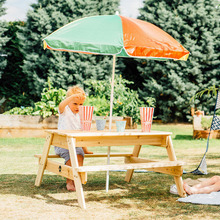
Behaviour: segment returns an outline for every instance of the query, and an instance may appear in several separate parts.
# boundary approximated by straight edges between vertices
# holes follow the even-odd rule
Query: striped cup
[[[81,130],[90,131],[91,127],[92,119],[93,114],[94,106],[80,106],[79,109],[79,113],[81,124]]]
[[[140,107],[140,113],[141,123],[142,131],[145,132],[149,132],[151,131],[151,127],[153,118],[154,108],[152,107]]]

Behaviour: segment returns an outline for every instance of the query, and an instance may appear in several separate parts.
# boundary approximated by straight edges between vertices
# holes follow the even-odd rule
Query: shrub
[[[201,120],[201,124],[203,129],[206,130],[210,129],[212,121],[212,117],[206,118],[208,117],[202,117]]]
[[[113,112],[113,116],[125,116],[132,117],[133,121],[137,123],[140,119],[139,107],[144,106],[155,107],[155,99],[151,97],[147,97],[145,102],[140,99],[137,92],[127,87],[127,85],[132,83],[134,83],[124,79],[120,76],[116,75],[115,78],[114,91]],[[48,79],[48,87],[44,88],[41,94],[41,101],[34,103],[34,107],[16,107],[4,113],[5,114],[31,115],[39,115],[45,118],[58,113],[58,107],[60,102],[64,99],[66,94],[66,90],[62,89],[53,88]],[[84,105],[89,105],[94,106],[94,114],[98,116],[106,116],[110,111],[110,105],[111,85],[110,80],[88,80],[85,82],[90,93],[86,100]]]
[[[60,88],[61,89],[53,88],[48,82],[48,88],[44,88],[42,93],[41,94],[41,101],[34,103],[34,107],[16,107],[4,113],[4,114],[17,115],[39,115],[43,118],[49,117],[49,116],[58,114],[58,107],[59,103],[63,100],[66,94],[66,92],[65,90]]]
[[[155,99],[151,97],[147,97],[145,102],[140,99],[137,91],[132,90],[126,85],[134,83],[122,78],[121,75],[116,75],[114,83],[114,89],[113,112],[113,116],[125,116],[132,117],[134,122],[138,122],[140,119],[140,113],[138,107],[144,106],[155,107]],[[85,85],[86,85],[89,91],[89,98],[87,98],[85,105],[87,104],[95,106],[94,114],[101,115],[105,116],[110,110],[110,105],[111,85],[111,81],[107,79],[108,80],[89,80],[85,81]]]

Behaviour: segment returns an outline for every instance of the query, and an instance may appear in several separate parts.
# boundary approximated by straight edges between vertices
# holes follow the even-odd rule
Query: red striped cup
[[[144,132],[149,132],[151,131],[151,127],[153,118],[154,108],[152,107],[140,107],[141,124],[141,125],[143,133]]]
[[[94,106],[80,106],[79,108],[79,112],[81,124],[81,130],[90,131],[92,122],[92,118],[93,114]]]

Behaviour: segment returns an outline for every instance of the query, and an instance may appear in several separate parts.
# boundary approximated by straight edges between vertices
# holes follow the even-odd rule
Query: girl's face
[[[82,106],[85,100],[85,98],[81,99],[83,98],[75,98],[74,101],[72,101],[68,104],[71,110],[74,114],[79,113],[79,106]]]

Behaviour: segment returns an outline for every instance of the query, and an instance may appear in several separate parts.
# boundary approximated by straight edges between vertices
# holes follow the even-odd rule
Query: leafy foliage
[[[133,118],[134,122],[140,121],[140,113],[138,107],[145,106],[154,107],[155,103],[155,99],[150,97],[146,97],[146,102],[143,102],[139,97],[137,91],[131,90],[126,85],[134,83],[122,78],[121,75],[115,75],[114,88],[113,112],[113,116],[128,116]],[[89,99],[86,100],[85,105],[89,104],[95,106],[94,114],[105,116],[110,110],[110,106],[111,84],[111,80],[109,79],[107,80],[98,80],[100,81],[93,80],[89,80],[85,81],[85,83],[90,92]]]
[[[207,118],[209,117],[202,117],[201,120],[201,125],[204,130],[206,130],[210,129],[212,121],[212,117]]]
[[[215,113],[215,114],[220,116],[220,109],[218,109]]]
[[[50,85],[50,81],[48,84],[48,88],[44,88],[42,93],[41,94],[41,101],[34,103],[34,107],[16,107],[4,113],[5,114],[32,115],[39,115],[43,118],[49,117],[49,116],[58,114],[58,107],[59,103],[63,100],[66,94],[66,90],[59,88],[61,89],[54,88]]]
[[[20,44],[17,35],[18,29],[26,24],[23,22],[19,22],[7,22],[7,30],[5,33],[10,39],[4,47],[7,54],[7,65],[6,65],[0,81],[0,98],[5,98],[4,105],[4,109],[1,110],[6,112],[6,110],[20,105],[27,106],[32,104],[31,97],[27,96],[29,89],[27,85],[27,80],[26,76],[22,71],[21,66],[23,63],[23,56],[20,50]]]
[[[217,96],[217,92],[220,91],[220,84],[219,87],[217,87],[214,85],[212,86],[211,86],[202,90],[202,91],[197,92],[191,99],[190,101],[194,100],[194,102],[197,98],[201,98],[203,95],[203,94],[207,93],[208,97],[209,95],[216,96]]]
[[[160,0],[156,1],[150,0],[146,0],[143,7],[140,11],[140,19],[153,23],[168,33],[181,43],[184,47],[190,51],[189,59],[186,62],[182,61],[168,61],[164,62],[154,61],[147,61],[139,60],[138,70],[143,79],[143,89],[140,89],[140,94],[142,98],[149,96],[156,98],[157,102],[155,114],[164,121],[185,121],[190,118],[190,98],[197,92],[212,85],[220,85],[220,55],[219,51],[220,45],[220,30],[219,23],[220,15],[217,1],[201,0],[189,0],[183,1],[176,0],[172,1],[168,0]],[[195,104],[195,108],[199,108],[204,103],[204,111],[211,111],[214,98],[208,99],[206,95],[200,100],[196,100]]]
[[[26,107],[22,106],[20,107],[15,107],[11,109],[10,110],[3,113],[3,114],[8,115],[33,115],[34,110],[33,107]]]
[[[6,27],[7,25],[5,21],[0,20],[0,40],[1,38],[0,43],[0,80],[2,76],[2,74],[7,63],[6,57],[7,55],[4,49],[3,50],[4,46],[9,39],[5,34],[5,33],[7,29]],[[0,0],[0,17],[4,15],[5,15],[5,7],[4,9],[3,5],[5,2],[5,0]]]
[[[105,98],[106,97],[94,96],[88,96],[85,101],[84,105],[89,106],[94,106],[94,115],[99,116],[105,116],[109,114],[110,108],[110,101]]]
[[[34,110],[33,115],[40,115],[44,118],[49,117],[49,116],[58,114],[58,107],[59,103],[63,100],[66,94],[66,92],[64,89],[48,88],[50,89],[46,88],[44,89],[43,90],[41,100],[40,102],[37,102],[36,101]]]
[[[119,0],[114,0],[110,1],[106,0],[84,0],[86,1],[72,0],[63,1],[57,0],[38,0],[37,4],[32,4],[33,10],[29,10],[27,16],[27,24],[21,31],[19,35],[20,42],[22,43],[22,50],[24,57],[24,63],[22,67],[24,73],[27,77],[27,82],[30,89],[29,93],[35,101],[39,99],[40,94],[46,83],[47,77],[50,77],[53,84],[56,88],[60,88],[67,89],[70,85],[77,84],[83,85],[85,79],[103,79],[111,73],[111,62],[110,57],[106,56],[85,55],[81,54],[46,50],[45,52],[43,49],[42,39],[64,25],[77,19],[88,16],[110,14],[114,14],[118,8]]]
[[[137,92],[130,89],[125,85],[133,83],[124,79],[120,76],[116,75],[115,78],[114,89],[114,93],[113,116],[129,116],[133,118],[134,122],[140,121],[140,113],[138,107],[144,106],[155,107],[155,99],[150,97],[149,96],[146,103],[140,100]],[[39,115],[45,118],[58,113],[58,107],[60,102],[64,99],[66,94],[66,90],[54,88],[51,83],[49,78],[46,89],[45,87],[41,94],[41,101],[34,103],[34,107],[16,107],[4,113],[5,114],[31,115]],[[110,80],[89,80],[85,81],[87,89],[91,91],[84,104],[85,105],[90,105],[94,106],[94,114],[98,116],[105,116],[109,114],[110,108],[110,102],[111,84]]]

